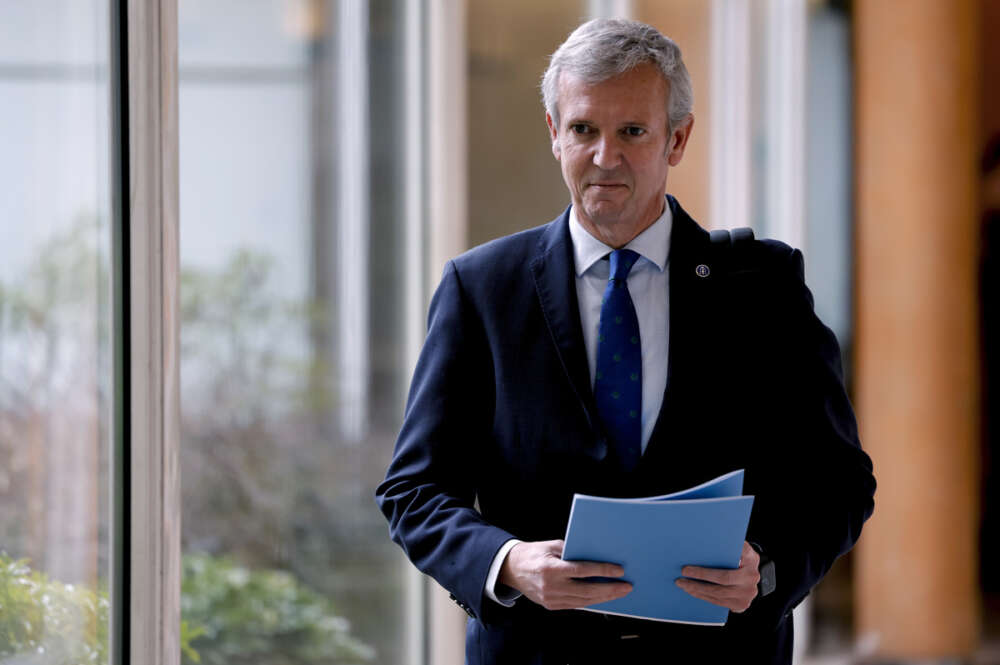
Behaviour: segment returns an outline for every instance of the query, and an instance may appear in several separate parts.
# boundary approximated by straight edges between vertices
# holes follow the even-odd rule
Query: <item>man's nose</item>
[[[621,146],[617,140],[612,136],[605,135],[598,138],[595,144],[594,149],[593,161],[594,165],[603,170],[610,170],[619,166],[622,160]]]

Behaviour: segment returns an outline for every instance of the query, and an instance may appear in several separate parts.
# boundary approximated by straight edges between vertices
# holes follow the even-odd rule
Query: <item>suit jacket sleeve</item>
[[[494,379],[489,347],[480,317],[464,292],[456,265],[450,261],[430,305],[427,337],[413,376],[403,424],[386,477],[376,491],[376,499],[389,524],[391,536],[417,567],[437,580],[470,615],[482,617],[485,583],[492,560],[502,544],[515,536],[486,522],[475,507],[480,450],[491,435],[494,409]]]
[[[845,390],[839,346],[834,335],[814,314],[812,296],[805,284],[802,253],[780,244],[780,258],[768,284],[773,294],[773,310],[766,313],[780,324],[772,327],[777,384],[786,383],[775,390],[779,420],[766,429],[774,436],[771,442],[759,442],[761,450],[767,448],[762,477],[746,491],[757,495],[748,538],[759,542],[775,561],[777,586],[773,594],[756,600],[747,614],[774,626],[802,600],[839,557],[853,547],[874,507],[875,480],[871,461],[861,448],[855,418]]]

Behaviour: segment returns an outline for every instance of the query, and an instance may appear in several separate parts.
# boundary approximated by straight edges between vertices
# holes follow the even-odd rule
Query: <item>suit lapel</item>
[[[608,453],[593,394],[579,315],[572,241],[568,231],[568,207],[564,214],[548,226],[542,237],[538,253],[530,265],[540,305],[563,368],[596,439],[586,452],[601,460]],[[664,397],[645,456],[649,455],[652,447],[668,436],[672,395],[677,389],[678,376],[683,381],[683,365],[699,355],[699,327],[706,319],[704,313],[713,300],[715,279],[698,277],[695,267],[704,264],[712,268],[709,234],[693,220],[672,196],[667,197],[673,216],[668,264],[669,276],[669,338],[667,378]]]
[[[704,309],[710,305],[714,282],[711,273],[705,278],[697,276],[696,267],[703,264],[711,268],[709,234],[696,223],[681,207],[674,197],[667,196],[673,217],[668,261],[669,279],[669,324],[667,377],[663,401],[645,456],[650,453],[650,449],[667,435],[670,421],[670,411],[675,401],[671,395],[678,390],[678,376],[683,380],[683,364],[698,356],[699,327],[705,320]]]
[[[540,305],[549,331],[563,368],[579,401],[591,430],[598,434],[602,431],[596,413],[596,405],[590,383],[590,376],[580,320],[575,278],[575,265],[572,243],[568,227],[568,207],[561,217],[550,224],[543,235],[538,254],[530,265]],[[607,454],[607,445],[599,435],[594,445],[588,451],[596,458],[601,459]]]

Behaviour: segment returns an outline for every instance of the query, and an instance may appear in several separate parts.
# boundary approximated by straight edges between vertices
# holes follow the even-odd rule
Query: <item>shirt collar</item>
[[[635,251],[654,265],[661,272],[666,268],[672,223],[672,215],[669,204],[665,202],[663,213],[656,221],[627,244],[625,248]],[[610,253],[614,249],[591,235],[580,223],[575,214],[575,207],[571,207],[569,214],[569,229],[574,250],[575,270],[578,277],[583,275],[598,261]]]

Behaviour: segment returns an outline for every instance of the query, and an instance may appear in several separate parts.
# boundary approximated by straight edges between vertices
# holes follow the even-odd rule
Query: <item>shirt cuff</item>
[[[512,538],[504,543],[495,556],[488,573],[484,590],[487,598],[506,607],[511,607],[522,594],[514,589],[502,584],[497,584],[501,568],[510,550],[522,541]]]

